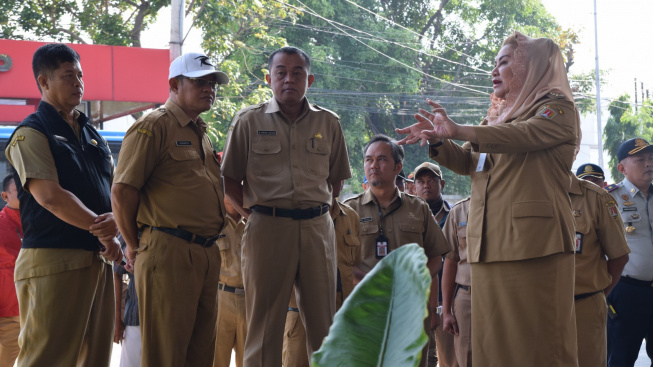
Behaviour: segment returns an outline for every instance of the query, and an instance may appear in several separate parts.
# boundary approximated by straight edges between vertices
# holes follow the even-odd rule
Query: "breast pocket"
[[[199,160],[200,156],[198,152],[193,149],[175,149],[169,153],[172,159],[177,162],[182,162],[183,164],[187,164],[194,160]]]
[[[322,139],[311,138],[306,143],[306,148],[307,152],[306,156],[305,167],[307,173],[314,175],[323,176],[327,177],[329,173],[329,159],[331,151],[330,143]]]
[[[256,141],[252,142],[252,153],[249,161],[255,173],[262,176],[271,176],[280,173],[284,162],[281,162],[280,154],[282,149],[281,148],[281,141],[269,141]]]
[[[646,232],[639,228],[648,224],[646,223],[641,223],[641,214],[635,211],[622,211],[621,214],[624,225],[625,235],[626,233],[626,238],[633,238],[640,237]],[[631,227],[629,231],[629,227]]]
[[[227,237],[222,237],[222,234],[221,237],[216,241],[219,249],[222,261],[221,263],[221,267],[226,268],[227,268],[231,265],[230,246],[230,242],[229,242]]]
[[[457,229],[457,236],[459,244],[459,251],[466,251],[466,249],[467,225],[462,225],[464,226],[459,226]]]
[[[344,251],[346,251],[347,261],[348,266],[355,266],[359,262],[360,252],[360,240],[357,236],[351,235],[345,235],[344,238],[345,245]]]
[[[399,246],[411,243],[416,243],[423,248],[423,237],[424,229],[421,223],[415,222],[406,222],[404,223],[400,223],[399,227],[401,232],[401,242]]]

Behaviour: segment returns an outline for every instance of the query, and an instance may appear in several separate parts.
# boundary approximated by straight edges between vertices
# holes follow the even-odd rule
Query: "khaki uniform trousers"
[[[22,279],[16,282],[22,328],[19,338],[20,352],[18,358],[18,366],[23,367],[81,366],[108,367],[110,363],[112,346],[115,308],[113,285],[113,273],[111,267],[101,260],[99,256],[92,259],[91,266],[79,269],[66,271],[45,276]]]
[[[541,367],[577,367],[576,326],[573,297],[574,287],[574,253],[559,253],[543,257],[525,260],[485,263],[473,263],[471,268],[472,280],[472,337],[473,363],[474,367],[497,367],[518,366]]]
[[[306,346],[306,332],[298,312],[289,310],[287,314],[285,326],[283,346],[282,361],[284,367],[309,367],[309,359]]]
[[[607,305],[604,293],[601,291],[589,297],[581,299],[575,301],[575,311],[576,315],[578,355],[579,367],[603,367],[607,366]]]
[[[456,320],[458,326],[459,334],[454,336],[454,348],[458,366],[465,367],[472,367],[472,345],[471,334],[472,330],[471,301],[471,295],[470,290],[459,288],[455,297],[453,306],[453,310]]]
[[[216,245],[205,248],[201,246],[150,228],[143,232],[137,253],[134,272],[137,292],[142,343],[142,367],[210,367],[213,363],[216,337],[217,297],[221,259],[219,249]]]
[[[231,360],[232,350],[235,350],[236,356],[235,361],[237,367],[242,367],[243,362],[244,350],[247,329],[245,309],[245,296],[226,291],[218,291],[218,300],[217,334],[213,367],[229,367]]]
[[[246,306],[248,329],[245,350],[244,367],[279,367],[282,362],[283,335],[288,305],[293,284],[297,287],[297,301],[300,314],[306,328],[306,337],[309,357],[313,352],[318,350],[327,334],[335,313],[336,275],[336,249],[333,222],[328,214],[306,220],[294,220],[290,218],[268,216],[253,212],[248,219],[243,238],[242,259],[243,280],[246,294]]]
[[[435,336],[436,347],[438,362],[438,367],[459,367],[456,359],[454,344],[454,335],[451,334],[443,330],[441,323],[434,332]]]
[[[12,317],[6,317],[0,318],[0,367],[13,367],[20,350],[18,343],[18,338],[20,330],[20,321],[18,316],[14,316]]]

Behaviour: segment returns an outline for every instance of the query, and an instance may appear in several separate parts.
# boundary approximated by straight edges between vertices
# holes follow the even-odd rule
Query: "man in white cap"
[[[125,135],[112,189],[112,200],[116,221],[127,245],[127,268],[134,267],[142,341],[142,366],[170,367],[183,366],[207,367],[212,365],[216,338],[217,296],[221,258],[215,242],[224,225],[225,208],[219,161],[206,132],[207,125],[199,115],[211,108],[215,100],[216,85],[228,83],[227,75],[215,69],[207,57],[199,53],[187,53],[174,60],[170,67],[169,81],[170,95],[164,107],[157,109],[135,122]]]

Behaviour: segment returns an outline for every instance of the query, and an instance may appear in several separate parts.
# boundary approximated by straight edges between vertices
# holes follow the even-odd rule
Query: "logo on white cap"
[[[171,63],[169,71],[169,80],[176,77],[180,76],[180,75],[193,78],[194,77],[201,77],[212,74],[215,75],[219,84],[227,84],[229,81],[228,76],[223,72],[216,70],[210,60],[205,54],[199,53],[187,53],[178,57]]]

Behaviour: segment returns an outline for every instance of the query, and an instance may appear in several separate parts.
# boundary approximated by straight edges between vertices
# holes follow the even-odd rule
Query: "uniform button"
[[[291,167],[296,168],[297,168],[297,164],[296,166],[295,164]]]
[[[482,199],[481,204],[483,206],[484,206],[484,202]]]

